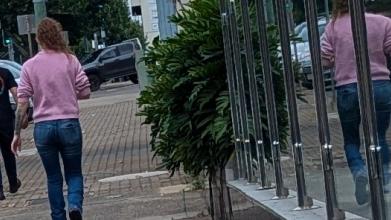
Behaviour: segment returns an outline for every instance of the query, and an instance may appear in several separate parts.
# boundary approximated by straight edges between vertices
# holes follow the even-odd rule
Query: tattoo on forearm
[[[18,104],[18,106],[16,112],[15,126],[14,133],[16,135],[20,135],[21,131],[22,123],[25,116],[25,113],[27,108],[28,107],[23,104]]]

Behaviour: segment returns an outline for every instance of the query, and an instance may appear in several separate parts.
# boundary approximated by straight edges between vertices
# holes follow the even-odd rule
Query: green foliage
[[[90,40],[93,38],[93,33],[99,31],[103,27],[107,33],[107,43],[110,44],[119,42],[126,39],[139,37],[143,44],[145,41],[142,29],[140,25],[134,22],[129,19],[129,10],[125,0],[50,0],[47,4],[48,16],[52,17],[60,21],[64,27],[69,33],[70,43],[80,56],[83,52],[83,39],[84,37]],[[23,36],[18,36],[17,25],[16,19],[17,15],[30,14],[34,13],[32,0],[7,0],[5,1],[0,1],[0,10],[2,25],[6,32],[14,37],[15,41],[22,50],[22,55],[27,56],[27,37]]]
[[[148,68],[148,73],[152,80],[152,84],[143,91],[138,101],[142,108],[140,115],[145,117],[145,123],[151,125],[152,133],[151,145],[155,155],[160,157],[164,167],[173,172],[182,167],[185,172],[193,176],[197,176],[203,171],[214,173],[226,164],[234,151],[232,124],[230,114],[229,93],[228,93],[220,15],[217,0],[199,0],[190,2],[187,8],[171,19],[181,27],[182,31],[174,37],[165,41],[154,41],[152,46],[144,58]],[[281,61],[278,55],[278,36],[276,27],[270,27],[268,31],[270,40],[270,53],[272,58],[275,82],[276,98],[281,139],[284,144],[287,136],[287,118]],[[260,87],[259,94],[264,104],[263,79],[259,62],[257,68]],[[267,136],[266,111],[263,103],[262,109],[266,143],[269,143]],[[255,25],[255,18],[253,14],[252,18]],[[258,53],[256,61],[260,61]],[[258,50],[257,44],[253,47]],[[256,38],[256,28],[254,34]],[[253,42],[257,42],[257,37]]]

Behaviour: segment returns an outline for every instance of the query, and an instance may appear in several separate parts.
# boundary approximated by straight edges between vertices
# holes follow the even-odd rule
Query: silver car
[[[303,22],[295,28],[296,34],[300,40],[297,42],[292,42],[291,47],[293,57],[301,66],[301,71],[303,78],[302,85],[308,89],[312,89],[313,85],[312,84],[313,77],[312,70],[311,57],[309,44],[307,23]],[[318,21],[318,29],[321,37],[324,33],[327,22],[326,18],[320,18]],[[325,70],[324,72],[325,84],[328,89],[332,84],[332,75],[330,70]]]

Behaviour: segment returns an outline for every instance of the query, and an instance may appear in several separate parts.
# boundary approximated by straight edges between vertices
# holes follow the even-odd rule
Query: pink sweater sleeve
[[[322,37],[321,42],[321,52],[322,58],[324,58],[330,60],[334,58],[334,52],[332,38],[333,38],[332,33],[332,27],[331,23],[329,24],[328,24]]]
[[[74,61],[75,59],[76,75],[76,81],[75,86],[78,98],[82,98],[90,95],[90,84],[88,78],[81,65],[77,58],[75,56]]]
[[[17,92],[18,96],[18,102],[25,103],[29,101],[29,97],[30,99],[32,97],[34,93],[32,85],[28,72],[28,67],[26,67],[25,64],[22,68],[22,71],[20,81]]]
[[[334,53],[333,40],[332,42],[333,37],[332,22],[330,22],[326,27],[325,31],[321,38],[321,52],[322,62],[323,66],[327,67],[331,67],[334,65],[335,51]]]
[[[386,17],[386,22],[385,35],[384,46],[384,50],[385,54],[390,55],[391,55],[391,19],[387,18]]]

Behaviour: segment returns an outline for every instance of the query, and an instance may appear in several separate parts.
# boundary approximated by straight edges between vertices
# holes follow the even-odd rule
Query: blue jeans
[[[349,84],[337,88],[337,99],[338,111],[341,123],[344,140],[344,147],[349,167],[355,180],[358,176],[367,176],[367,170],[365,167],[365,163],[360,152],[360,127],[361,117],[359,103],[357,83]],[[373,81],[373,87],[375,102],[377,121],[377,127],[379,142],[381,149],[382,158],[385,175],[385,182],[387,182],[388,176],[389,150],[386,138],[386,132],[390,124],[391,102],[391,81],[385,80]]]
[[[68,187],[68,207],[70,208],[82,210],[83,196],[83,178],[81,165],[82,157],[82,134],[79,121],[76,119],[69,119],[65,120],[59,120],[40,122],[35,125],[34,134],[35,143],[45,169],[47,176],[48,191],[52,220],[66,220],[65,203],[63,193],[63,177],[59,159],[59,155],[61,155],[63,161],[66,183]]]

